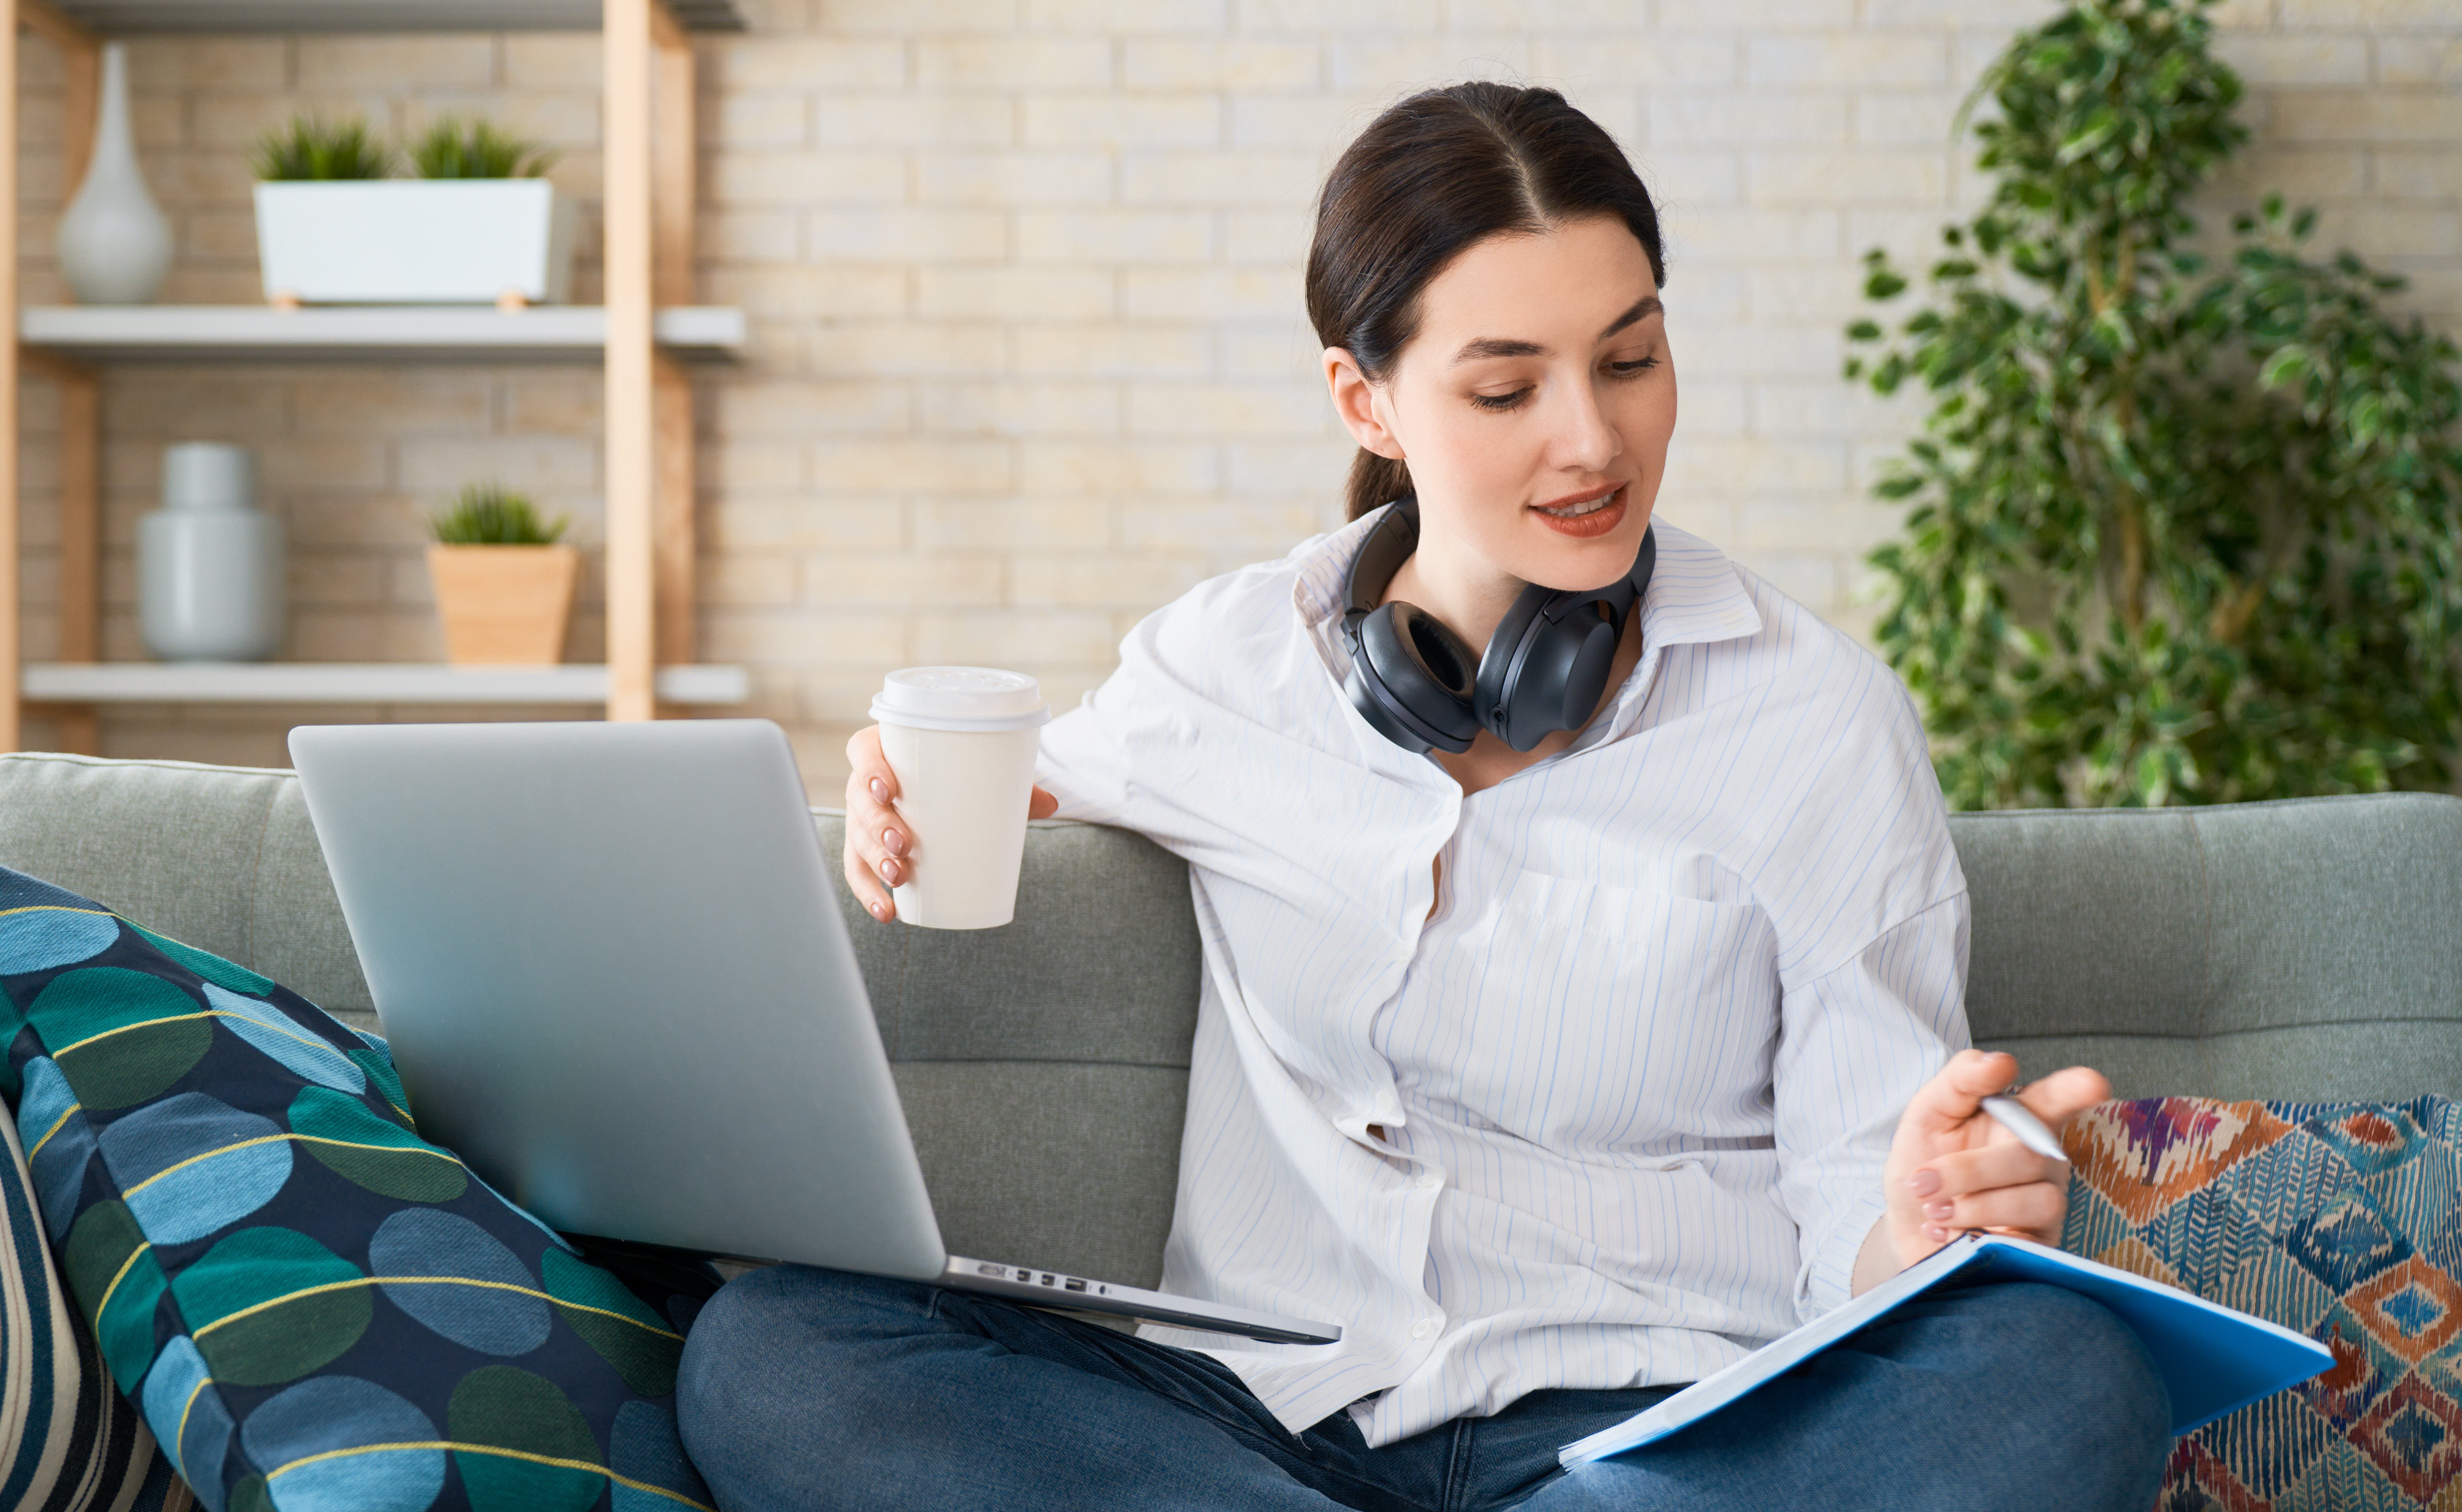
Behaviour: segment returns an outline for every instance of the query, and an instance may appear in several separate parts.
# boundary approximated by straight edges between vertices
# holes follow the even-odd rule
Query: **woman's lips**
[[[1550,512],[1550,508],[1562,509],[1580,506],[1528,507],[1535,517],[1544,526],[1560,534],[1579,539],[1593,538],[1612,532],[1626,516],[1628,486],[1619,486],[1603,505],[1585,513],[1568,513]]]

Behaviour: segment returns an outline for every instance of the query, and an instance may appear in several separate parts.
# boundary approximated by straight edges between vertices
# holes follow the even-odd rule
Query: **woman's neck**
[[[1428,613],[1461,638],[1475,653],[1482,653],[1495,630],[1526,586],[1463,544],[1423,534],[1416,548],[1396,572],[1384,595],[1384,601],[1403,600]]]

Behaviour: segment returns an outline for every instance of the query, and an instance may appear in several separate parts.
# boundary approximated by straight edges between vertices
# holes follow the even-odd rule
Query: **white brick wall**
[[[1386,100],[1421,84],[1484,75],[1560,86],[1624,140],[1667,208],[1672,331],[1685,401],[1661,508],[1846,625],[1868,625],[1860,557],[1894,522],[1864,490],[1915,414],[1846,387],[1836,370],[1867,246],[1927,256],[1938,223],[1976,195],[1969,150],[1945,139],[1956,104],[2012,30],[2051,13],[2042,0],[749,0],[750,34],[703,41],[702,298],[745,306],[754,336],[745,363],[702,377],[703,655],[751,663],[761,712],[791,727],[817,789],[835,786],[840,745],[882,670],[908,661],[982,659],[1036,672],[1062,704],[1102,677],[1127,626],[1203,575],[1272,553],[1332,521],[1349,449],[1321,400],[1298,277],[1312,193],[1335,152]],[[108,383],[109,654],[135,656],[128,545],[165,441],[206,436],[253,443],[296,543],[293,656],[432,657],[439,647],[418,555],[420,514],[463,480],[493,476],[532,487],[597,542],[596,382],[586,371],[129,370]],[[593,203],[598,188],[595,40],[529,36],[146,41],[136,46],[140,137],[154,187],[181,223],[183,258],[166,299],[240,302],[257,297],[245,158],[257,133],[296,108],[356,109],[400,132],[444,112],[483,111],[562,150],[554,177]],[[2322,234],[2417,279],[2408,306],[2462,331],[2462,14],[2447,0],[2229,0],[2223,50],[2249,80],[2255,141],[2210,201],[2217,217],[2271,186],[2325,207]],[[280,762],[281,711],[141,711],[109,722],[111,751]],[[56,72],[33,42],[25,64],[29,297],[54,296],[49,248],[58,203]],[[27,393],[31,645],[48,644],[52,397],[36,382]],[[572,654],[594,656],[599,633],[593,583]]]

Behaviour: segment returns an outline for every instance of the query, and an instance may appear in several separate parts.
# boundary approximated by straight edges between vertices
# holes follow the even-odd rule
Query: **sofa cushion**
[[[2071,1123],[2064,1139],[2074,1166],[2065,1248],[2307,1333],[2333,1350],[2337,1364],[2326,1373],[2199,1429],[2175,1444],[2161,1506],[2446,1508],[2462,1498],[2462,1106],[2430,1096],[2395,1104],[2237,1102],[2178,1097],[2104,1103]]]
[[[267,979],[15,873],[0,872],[0,1090],[11,1101],[54,1247],[112,1378],[135,1404],[201,1501],[217,1512],[315,1505],[380,1511],[705,1506],[709,1497],[681,1457],[670,1405],[682,1330],[710,1285],[629,1285],[496,1195],[453,1155],[420,1138],[382,1041],[351,1030]]]

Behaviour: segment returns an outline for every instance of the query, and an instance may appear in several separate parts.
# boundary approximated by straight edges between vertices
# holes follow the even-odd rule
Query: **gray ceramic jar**
[[[170,661],[260,661],[281,649],[285,618],[285,540],[280,521],[254,508],[254,469],[250,453],[239,445],[189,442],[165,448],[162,508],[140,518],[139,531],[139,580],[141,636],[150,655]]]

